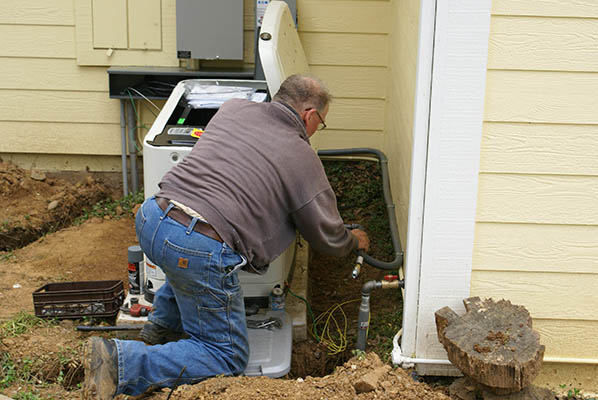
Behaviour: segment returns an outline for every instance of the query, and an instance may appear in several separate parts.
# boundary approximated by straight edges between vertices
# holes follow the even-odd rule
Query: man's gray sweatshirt
[[[344,256],[357,248],[357,240],[344,226],[336,205],[336,199],[319,158],[310,146],[304,124],[299,115],[288,105],[277,102],[257,103],[245,100],[234,99],[224,103],[213,117],[189,154],[163,177],[157,196],[177,201],[200,213],[219,234],[227,244],[247,258],[251,272],[264,273],[267,265],[285,250],[295,239],[297,229],[316,251],[329,255]]]

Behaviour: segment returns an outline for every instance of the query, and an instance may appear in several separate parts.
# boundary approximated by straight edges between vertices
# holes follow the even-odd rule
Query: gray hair
[[[326,107],[330,102],[332,97],[329,91],[320,79],[313,77],[295,74],[288,77],[281,85],[278,91],[272,101],[284,101],[293,107],[296,111],[300,113],[305,110],[313,108],[322,113]]]

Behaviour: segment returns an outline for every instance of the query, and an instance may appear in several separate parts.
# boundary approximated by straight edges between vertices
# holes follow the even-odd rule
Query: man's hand
[[[351,230],[351,232],[358,240],[358,250],[364,250],[366,253],[369,249],[370,245],[370,241],[366,232],[360,229],[355,229]]]

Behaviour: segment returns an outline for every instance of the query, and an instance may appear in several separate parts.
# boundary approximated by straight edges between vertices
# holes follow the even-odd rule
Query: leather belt
[[[220,242],[224,242],[220,236],[214,229],[210,224],[198,220],[194,226],[193,230]],[[167,216],[186,227],[191,223],[192,217],[187,214],[183,211],[175,206],[171,208],[167,215]],[[167,198],[156,197],[156,202],[163,211],[167,208],[170,203]]]

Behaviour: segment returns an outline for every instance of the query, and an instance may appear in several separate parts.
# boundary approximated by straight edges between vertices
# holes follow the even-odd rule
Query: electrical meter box
[[[243,60],[243,20],[244,2],[239,0],[176,0],[176,24],[177,56],[182,59],[227,60]]]

